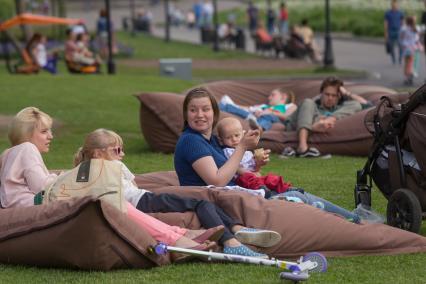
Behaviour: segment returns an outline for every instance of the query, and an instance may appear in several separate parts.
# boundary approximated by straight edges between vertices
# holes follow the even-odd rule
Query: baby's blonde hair
[[[108,147],[119,145],[122,146],[123,142],[122,138],[115,132],[111,130],[101,128],[93,131],[86,136],[83,146],[78,149],[74,156],[74,166],[76,166],[82,162],[94,158],[94,154],[96,149],[104,149]]]
[[[219,137],[222,138],[223,138],[223,134],[224,128],[226,125],[235,124],[239,124],[241,127],[242,129],[242,126],[240,122],[237,118],[233,117],[228,117],[221,119],[217,124],[217,132]]]
[[[44,127],[51,128],[52,126],[52,118],[47,114],[35,107],[26,107],[17,113],[10,123],[9,128],[8,137],[12,145],[13,146],[18,145],[24,142],[28,142],[31,138],[36,128],[40,128]]]

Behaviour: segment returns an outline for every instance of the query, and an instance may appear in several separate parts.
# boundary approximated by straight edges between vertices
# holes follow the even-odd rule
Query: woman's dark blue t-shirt
[[[181,186],[203,186],[207,185],[195,171],[192,166],[193,163],[199,159],[208,156],[212,156],[218,168],[222,167],[227,160],[224,154],[216,136],[212,135],[210,140],[209,140],[202,136],[199,132],[195,131],[189,127],[186,127],[182,133],[176,145],[174,157],[174,166],[178,176],[179,180]],[[232,181],[227,184],[230,185],[234,185],[236,184]]]

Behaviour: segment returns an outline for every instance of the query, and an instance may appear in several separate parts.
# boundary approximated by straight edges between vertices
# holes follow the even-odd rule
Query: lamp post
[[[325,48],[323,63],[325,68],[334,68],[334,62],[332,46],[332,41],[330,33],[330,13],[329,0],[325,0],[325,36],[324,40],[325,45],[324,50]]]
[[[218,21],[218,13],[217,0],[213,0],[213,16],[214,34],[214,38],[213,49],[215,52],[219,51],[219,45],[218,30],[219,26]]]
[[[134,37],[136,35],[135,28],[135,7],[135,0],[130,0],[130,21],[131,35]]]
[[[107,23],[108,43],[108,59],[107,64],[108,74],[115,74],[115,64],[113,60],[113,49],[112,34],[111,15],[110,2],[109,0],[105,0],[106,9],[107,17]]]
[[[164,3],[165,22],[165,41],[168,42],[170,41],[170,21],[169,4],[169,0],[165,0]]]

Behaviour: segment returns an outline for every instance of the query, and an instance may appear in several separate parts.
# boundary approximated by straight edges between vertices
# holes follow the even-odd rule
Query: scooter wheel
[[[156,245],[155,244],[154,250],[155,254],[160,255],[165,255],[167,252],[167,245],[163,244],[164,243],[160,243]]]
[[[314,268],[313,268],[308,271],[311,272],[325,272],[327,269],[327,261],[325,257],[321,254],[317,252],[313,252],[305,255],[302,260],[303,262],[307,261],[311,261],[317,264],[316,265]]]

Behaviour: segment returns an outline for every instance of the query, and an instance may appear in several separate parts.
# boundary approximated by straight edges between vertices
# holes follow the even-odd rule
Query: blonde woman
[[[26,207],[34,205],[34,196],[46,187],[57,175],[49,173],[44,163],[41,154],[48,153],[53,136],[51,128],[52,126],[52,120],[50,116],[34,107],[27,107],[20,111],[13,119],[10,126],[9,137],[12,147],[4,151],[0,158],[0,180],[1,184],[0,189],[0,199],[2,207],[6,208],[17,207]],[[202,230],[189,230],[178,227],[170,226],[154,218],[139,211],[128,203],[128,215],[132,220],[152,234],[153,238],[166,244],[184,247],[192,247],[196,249],[208,249],[215,245],[214,241],[201,244],[191,239],[202,236],[206,239],[218,230],[212,230],[208,231]]]

